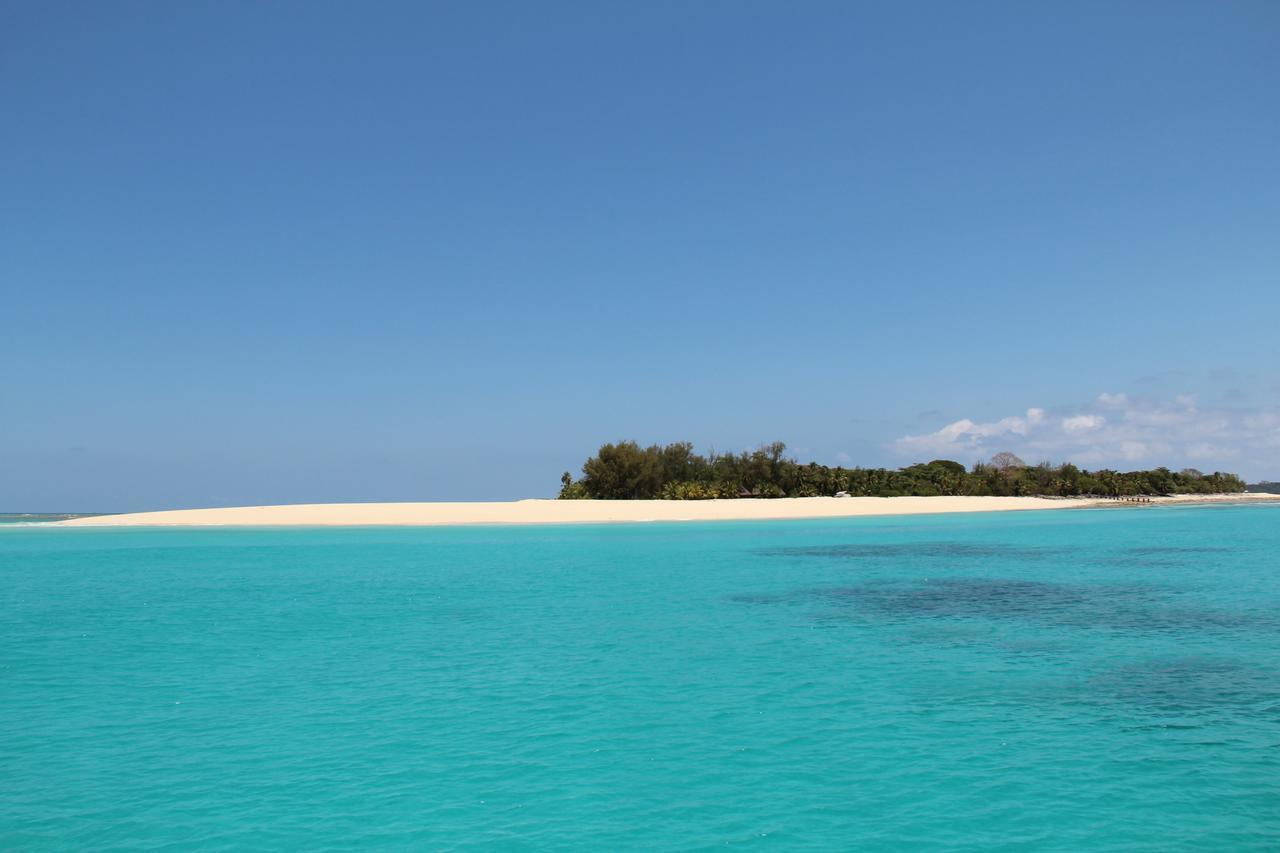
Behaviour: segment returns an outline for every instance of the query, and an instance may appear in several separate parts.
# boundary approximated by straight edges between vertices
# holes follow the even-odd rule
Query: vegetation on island
[[[804,465],[785,455],[786,445],[778,441],[749,452],[699,455],[688,442],[642,447],[632,440],[604,445],[584,463],[580,479],[564,472],[560,499],[656,499],[689,500],[750,497],[776,498],[846,495],[855,496],[1070,496],[1093,495],[1117,497],[1182,493],[1206,494],[1245,491],[1245,483],[1235,474],[1217,472],[1206,474],[1191,468],[1176,472],[1163,468],[1125,472],[1107,469],[1088,471],[1069,463],[1029,465],[1011,453],[1001,453],[968,469],[959,462],[940,459],[896,469],[830,467],[811,462]]]

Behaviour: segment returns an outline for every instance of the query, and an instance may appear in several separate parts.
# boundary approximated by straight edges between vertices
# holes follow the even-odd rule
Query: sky
[[[802,462],[895,466],[945,456],[968,464],[996,453],[1125,469],[1166,465],[1280,478],[1280,3],[1260,2],[643,2],[6,2],[0,5],[0,428],[0,510],[111,511],[290,502],[505,499],[547,496],[603,442],[627,439],[737,451],[781,439]]]

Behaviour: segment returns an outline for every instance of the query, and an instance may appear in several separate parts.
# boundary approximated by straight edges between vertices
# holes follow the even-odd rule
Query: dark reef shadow
[[[897,622],[948,620],[1016,621],[1036,625],[1160,634],[1275,627],[1275,618],[1202,607],[1175,606],[1168,603],[1170,590],[1147,584],[1071,584],[995,577],[947,577],[926,579],[874,580],[843,587],[800,589],[778,593],[729,595],[730,602],[754,605],[819,605],[823,612],[814,618],[835,619],[855,617]]]
[[[769,557],[859,560],[933,559],[954,560],[985,559],[1037,560],[1068,552],[1062,549],[982,543],[948,542],[924,542],[919,543],[853,544],[772,548],[755,552],[760,555]]]
[[[1118,705],[1164,715],[1192,715],[1226,710],[1280,718],[1280,671],[1221,657],[1187,656],[1162,658],[1119,666],[1089,679],[1081,686],[1079,700],[1087,704]]]

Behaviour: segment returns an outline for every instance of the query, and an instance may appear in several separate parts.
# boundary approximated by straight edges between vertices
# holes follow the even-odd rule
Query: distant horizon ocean
[[[0,625],[5,647],[0,705],[0,849],[248,847],[687,849],[733,846],[881,849],[1274,849],[1280,836],[1280,506],[1239,505],[670,524],[285,529],[43,528],[0,515]]]
[[[0,524],[24,524],[45,523],[70,519],[115,514],[113,513],[85,513],[81,512],[73,513],[27,512],[7,512],[0,514]]]

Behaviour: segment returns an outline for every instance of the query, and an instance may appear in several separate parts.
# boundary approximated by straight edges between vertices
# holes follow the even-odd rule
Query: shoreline
[[[1138,504],[1095,498],[986,497],[830,497],[688,501],[646,500],[576,500],[534,499],[506,502],[455,502],[308,504],[176,510],[96,516],[39,524],[43,527],[244,527],[425,526],[560,524],[812,519],[1095,508],[1140,508],[1169,505],[1255,503],[1280,500],[1280,495],[1242,493],[1215,495],[1180,495],[1152,498],[1150,503]]]

